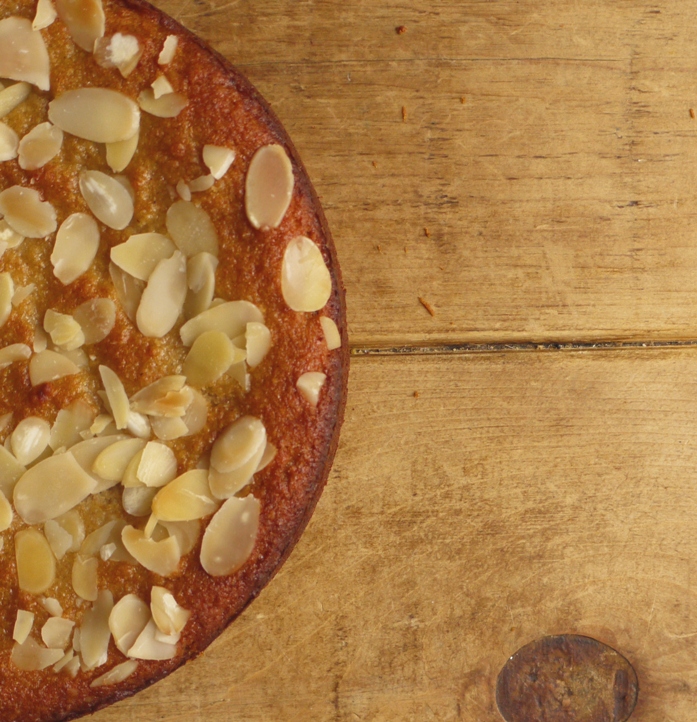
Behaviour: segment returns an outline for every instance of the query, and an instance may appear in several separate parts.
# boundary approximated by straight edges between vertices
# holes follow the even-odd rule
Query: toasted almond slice
[[[105,545],[109,545],[118,542],[118,546],[122,548],[122,553],[118,555],[120,559],[114,558],[114,554],[111,555],[111,559],[124,561],[128,560],[132,561],[131,556],[125,556],[125,552],[121,544],[121,533],[126,524],[125,520],[119,519],[114,519],[102,525],[85,537],[80,549],[80,554],[83,558],[94,557],[98,556]]]
[[[168,534],[176,539],[180,549],[182,556],[191,552],[196,545],[200,537],[201,527],[201,523],[199,519],[186,522],[160,522],[160,526],[165,529]]]
[[[232,497],[226,501],[210,522],[204,534],[201,549],[201,563],[206,572],[212,576],[228,576],[243,566],[253,550],[258,528],[260,507],[259,501],[251,495],[242,498]]]
[[[115,485],[115,482],[104,479],[93,472],[94,464],[99,454],[111,445],[119,441],[129,438],[128,436],[116,433],[87,439],[76,444],[70,449],[70,453],[74,456],[76,461],[82,469],[95,483],[95,490],[91,493],[99,493]]]
[[[49,68],[49,56],[41,33],[34,31],[29,20],[14,16],[0,20],[0,77],[21,81],[25,81],[32,84],[45,91],[50,89]]]
[[[60,649],[64,650],[68,645],[75,623],[71,620],[59,617],[51,617],[46,621],[41,630],[41,637],[47,647],[54,649]]]
[[[24,236],[14,231],[4,219],[0,219],[0,243],[5,244],[7,250],[18,247],[24,240]]]
[[[215,275],[218,265],[218,259],[212,254],[204,251],[192,256],[189,260],[187,266],[187,284],[189,289],[184,307],[185,318],[190,319],[205,311],[210,307],[215,291]]]
[[[208,213],[203,209],[191,202],[181,200],[176,202],[167,210],[166,224],[169,235],[180,250],[188,257],[192,257],[201,252],[206,252],[218,257],[218,242],[217,233]]]
[[[103,37],[96,42],[94,48],[94,56],[98,65],[105,68],[111,68],[116,67],[124,78],[128,77],[135,69],[142,55],[143,51],[136,37],[132,35],[126,35],[117,32],[109,38]]]
[[[184,345],[191,346],[198,336],[207,331],[223,331],[229,338],[233,339],[245,332],[247,323],[252,322],[258,322],[263,323],[264,320],[260,310],[252,303],[240,300],[222,303],[212,307],[186,322],[180,329],[180,335]]]
[[[136,322],[141,333],[147,337],[160,338],[167,334],[175,324],[182,311],[186,293],[186,258],[181,252],[175,251],[171,258],[159,261],[149,278],[147,285],[142,295],[136,316]]]
[[[341,347],[341,335],[335,322],[331,318],[324,316],[320,317],[320,322],[327,346],[328,350],[334,350]]]
[[[0,416],[0,436],[8,429],[11,424],[13,420],[14,415],[12,411],[7,413]]]
[[[169,483],[160,490],[154,499],[152,505],[153,514],[159,519],[166,521],[187,521],[208,516],[216,511],[219,506],[219,502],[213,499],[208,482],[208,471],[195,469],[186,472]]]
[[[19,145],[19,138],[16,132],[10,127],[4,123],[0,123],[0,162],[11,160],[17,157]]]
[[[12,498],[15,486],[17,482],[26,471],[26,467],[19,463],[11,452],[3,446],[0,446],[0,490],[8,499]]]
[[[75,656],[75,652],[71,647],[58,662],[54,664],[52,668],[54,672],[59,672],[67,668],[70,662],[74,659],[78,664],[79,668],[79,660]]]
[[[64,131],[81,138],[100,143],[113,143],[128,140],[136,134],[140,125],[140,112],[136,103],[122,93],[104,88],[79,88],[64,93],[49,103],[48,117],[50,121]]]
[[[235,160],[236,154],[234,150],[224,147],[213,145],[204,145],[203,150],[203,161],[216,181],[222,178]]]
[[[330,298],[332,289],[332,281],[321,252],[315,243],[305,236],[298,236],[289,242],[283,257],[282,272],[282,292],[284,299],[290,308],[296,311],[312,312],[322,309]]]
[[[0,350],[0,371],[17,361],[26,360],[31,357],[31,349],[25,344],[12,344],[1,349]],[[0,298],[2,295],[2,281],[0,278]]]
[[[117,179],[99,171],[83,171],[80,175],[79,183],[81,192],[91,211],[99,220],[110,228],[117,230],[122,230],[127,227],[133,217],[134,207],[133,200],[130,193]]]
[[[269,330],[263,323],[251,322],[247,324],[245,336],[246,340],[247,364],[253,368],[259,365],[270,349],[271,345],[271,335]]]
[[[23,591],[33,594],[41,594],[51,587],[55,579],[55,561],[50,547],[44,535],[36,529],[30,528],[19,531],[15,535],[15,553],[19,588]]]
[[[139,438],[146,440],[150,438],[152,431],[151,423],[147,416],[131,410],[129,413],[127,429],[130,433]]]
[[[117,429],[125,429],[128,424],[128,417],[130,409],[130,403],[121,381],[115,372],[105,365],[100,365],[99,370],[110,405],[111,409]]]
[[[0,273],[0,326],[5,324],[12,310],[12,298],[14,294],[14,284],[12,278],[8,272]],[[6,352],[7,360],[14,361],[15,349],[11,352]]]
[[[191,201],[192,196],[191,191],[187,183],[180,179],[177,183],[176,187],[176,191],[179,196],[182,200],[187,202]]]
[[[151,613],[147,604],[134,594],[127,594],[116,603],[109,616],[109,628],[117,648],[125,655],[135,642],[145,627],[151,619]]]
[[[56,520],[47,520],[44,526],[44,533],[56,559],[60,561],[65,555],[71,547],[73,542],[72,537],[69,532],[64,529]]]
[[[173,480],[177,473],[177,460],[172,450],[167,445],[153,441],[147,443],[143,450],[136,473],[137,478],[148,487],[161,487]]]
[[[203,395],[195,389],[191,389],[193,398],[191,403],[187,408],[185,414],[181,418],[188,430],[186,435],[189,436],[199,433],[206,425],[208,413],[208,403]]]
[[[308,372],[301,375],[298,380],[296,386],[303,397],[313,406],[317,406],[321,390],[326,380],[326,374],[319,372]]]
[[[251,388],[251,377],[247,370],[246,364],[244,361],[232,365],[226,374],[236,381],[245,392],[249,392]]]
[[[127,466],[134,456],[145,447],[145,440],[136,438],[134,439],[126,439],[113,443],[105,449],[97,456],[92,469],[94,473],[109,481],[120,482],[124,475]]]
[[[75,679],[77,675],[80,671],[82,667],[79,656],[75,655],[62,668],[62,672],[73,679]],[[55,670],[56,665],[54,665]]]
[[[188,381],[194,386],[205,387],[215,382],[226,372],[230,365],[244,359],[246,355],[235,347],[229,337],[220,331],[207,331],[200,335],[194,342],[186,358],[183,369]]]
[[[245,206],[248,219],[254,228],[259,229],[275,228],[279,226],[290,204],[294,186],[294,178],[292,165],[285,150],[282,146],[275,144],[261,147],[253,157],[246,176],[245,193]]]
[[[115,322],[115,303],[109,298],[94,298],[82,304],[75,310],[73,317],[80,325],[83,331],[86,344],[94,344],[103,340],[112,332]]]
[[[42,605],[51,616],[56,617],[62,617],[63,613],[63,609],[61,605],[57,599],[50,597],[45,597],[40,600]]]
[[[0,90],[0,118],[3,118],[28,98],[31,92],[31,87],[29,83],[25,82],[19,82]]]
[[[20,286],[15,288],[11,301],[13,307],[17,307],[23,303],[36,289],[36,285],[32,283],[25,286]]]
[[[34,329],[33,350],[36,354],[46,350],[48,345],[48,336],[40,325],[36,325]]]
[[[179,605],[171,592],[166,588],[159,586],[153,586],[151,590],[151,598],[150,609],[152,613],[152,617],[159,631],[166,635],[173,635],[180,634],[190,617],[191,613]]]
[[[56,211],[50,203],[42,201],[38,191],[20,186],[13,186],[0,193],[0,213],[4,215],[6,221],[14,231],[26,237],[33,238],[43,238],[54,232],[57,228]]]
[[[79,373],[80,370],[78,366],[62,354],[50,350],[46,350],[32,355],[29,365],[30,380],[33,386],[52,381],[62,377]]]
[[[156,639],[157,628],[153,620],[150,620],[133,645],[128,651],[128,656],[133,658],[147,660],[167,660],[173,658],[176,654],[177,649],[176,644],[170,644]]]
[[[125,511],[129,514],[136,517],[143,517],[151,515],[151,507],[152,501],[157,492],[157,488],[153,488],[143,486],[125,487],[122,496],[122,504]]]
[[[154,116],[161,118],[170,118],[177,117],[188,104],[188,99],[179,93],[170,93],[163,95],[159,98],[155,98],[154,92],[150,87],[141,92],[138,98],[138,104],[142,110]]]
[[[13,519],[13,510],[6,496],[0,491],[0,532],[7,530],[11,526]]]
[[[180,557],[179,545],[174,537],[169,537],[161,541],[146,538],[143,531],[138,530],[130,526],[126,526],[122,533],[122,539],[125,547],[142,566],[151,571],[166,577],[174,573],[179,565]]]
[[[52,0],[38,0],[35,17],[32,24],[32,28],[34,31],[38,31],[50,26],[57,17],[57,13],[51,1]]]
[[[152,431],[159,440],[166,441],[177,439],[189,434],[189,430],[182,418],[164,417],[152,417]]]
[[[45,314],[44,319],[44,329],[51,337],[52,342],[60,349],[66,351],[71,351],[76,349],[83,345],[85,339],[84,334],[80,325],[73,317],[68,314],[63,314],[48,308]]]
[[[159,521],[155,515],[152,512],[145,526],[143,531],[145,537],[149,539],[154,536],[154,535],[158,529],[158,523]],[[158,535],[157,541],[161,540]]]
[[[106,155],[107,163],[114,173],[121,173],[130,163],[137,149],[139,140],[139,133],[137,132],[130,138],[123,141],[106,144]]]
[[[10,658],[13,664],[20,669],[24,671],[40,671],[56,663],[65,655],[61,649],[49,649],[41,646],[30,636],[20,645],[14,645]]]
[[[131,398],[131,406],[133,410],[142,413],[152,415],[162,415],[166,408],[163,403],[169,394],[182,391],[185,387],[186,377],[182,375],[171,375],[162,377],[139,391]]]
[[[29,170],[36,170],[41,168],[54,158],[60,152],[63,141],[63,131],[47,121],[36,126],[20,140],[18,148],[19,164],[22,169]]]
[[[84,436],[85,440],[89,440],[91,436],[108,436],[112,435],[109,431],[110,427],[116,428],[112,414],[99,414],[94,420],[89,429],[89,436]],[[105,397],[107,393],[103,392]]]
[[[136,670],[138,666],[138,662],[132,659],[114,666],[111,670],[96,678],[90,683],[90,687],[93,688],[118,684],[132,675]]]
[[[145,283],[131,276],[123,271],[113,263],[109,263],[109,272],[119,301],[125,313],[132,322],[135,322],[137,310],[145,287]]]
[[[176,249],[171,240],[162,234],[155,233],[134,234],[125,242],[111,248],[111,260],[124,271],[139,280],[147,281],[160,261],[171,258]]]
[[[191,192],[203,192],[212,188],[215,182],[215,177],[211,174],[206,174],[189,181],[188,186]]]
[[[266,442],[266,431],[264,425],[260,419],[248,415],[240,418],[228,426],[219,434],[211,450],[211,466],[218,471],[224,473],[232,471],[241,467],[248,462],[261,448],[262,452]]]
[[[168,65],[173,60],[178,44],[178,37],[174,35],[168,35],[164,42],[163,47],[159,55],[158,60],[158,65]]]
[[[66,25],[73,41],[80,47],[90,53],[93,51],[96,41],[104,35],[105,27],[105,16],[101,0],[56,0],[56,8],[59,16]]]
[[[98,593],[98,597],[92,608],[83,615],[80,632],[80,651],[84,665],[88,670],[103,665],[107,660],[109,643],[111,635],[108,623],[110,615],[114,605],[112,592],[103,590]]]
[[[163,96],[174,92],[174,89],[168,79],[163,75],[159,75],[151,85],[153,92],[153,98],[156,100]]]
[[[72,541],[71,545],[67,551],[74,552],[78,551],[85,537],[85,532],[84,523],[80,514],[77,510],[73,509],[55,519],[55,522],[59,524],[62,528],[70,534]]]
[[[26,466],[39,457],[47,447],[50,435],[50,425],[46,420],[39,417],[31,416],[20,421],[10,437],[11,441],[12,452],[19,463]]]
[[[21,645],[28,637],[32,629],[35,616],[31,611],[18,609],[13,632],[13,640]]]
[[[266,444],[262,444],[248,460],[240,466],[230,471],[225,472],[221,472],[212,467],[208,472],[208,479],[211,492],[215,498],[222,500],[230,498],[239,492],[253,480],[253,476],[260,466],[266,446]]]
[[[278,451],[275,445],[267,441],[267,443],[260,461],[255,473],[260,471],[267,467],[274,459],[276,456]]]
[[[13,495],[15,510],[27,524],[38,524],[59,516],[73,508],[95,490],[96,482],[81,468],[70,451],[51,456],[39,462],[21,476],[16,484]]]

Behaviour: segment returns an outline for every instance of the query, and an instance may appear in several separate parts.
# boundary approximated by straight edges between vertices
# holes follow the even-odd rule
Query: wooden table
[[[251,608],[202,657],[144,693],[95,715],[95,722],[143,720],[229,722],[462,720],[496,722],[494,684],[500,668],[515,649],[545,634],[571,632],[591,635],[622,651],[637,669],[642,692],[632,722],[694,722],[697,699],[697,429],[697,121],[689,111],[697,105],[697,0],[674,2],[575,0],[160,0],[156,3],[233,60],[269,100],[295,141],[321,197],[338,246],[347,291],[353,356],[346,422],[333,473],[315,516],[287,564]]]

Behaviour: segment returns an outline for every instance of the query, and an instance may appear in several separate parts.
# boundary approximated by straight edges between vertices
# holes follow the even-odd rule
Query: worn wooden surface
[[[239,66],[271,102],[307,163],[336,238],[348,294],[351,342],[356,352],[383,351],[354,357],[346,422],[334,471],[311,524],[286,566],[252,606],[202,657],[153,688],[95,715],[95,722],[204,720],[208,722],[457,720],[497,722],[493,686],[508,655],[543,634],[576,633],[592,635],[623,652],[637,669],[641,689],[636,722],[693,722],[697,693],[697,347],[450,354],[450,344],[697,340],[697,122],[688,112],[697,105],[697,2],[481,0],[158,0],[157,4],[199,34]],[[420,296],[435,308],[434,317],[418,302]]]

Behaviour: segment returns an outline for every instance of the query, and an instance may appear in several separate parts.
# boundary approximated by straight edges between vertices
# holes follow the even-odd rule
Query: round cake
[[[287,134],[256,90],[220,56],[167,16],[141,0],[5,0],[0,15],[0,719],[43,722],[77,718],[144,688],[202,651],[245,607],[281,565],[309,520],[333,461],[345,404],[348,364],[344,296],[334,247],[316,195]]]

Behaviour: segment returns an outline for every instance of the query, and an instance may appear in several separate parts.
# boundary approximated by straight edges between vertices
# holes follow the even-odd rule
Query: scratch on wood
[[[418,297],[419,301],[422,305],[432,317],[435,317],[436,313],[434,307],[426,300],[422,297]]]

